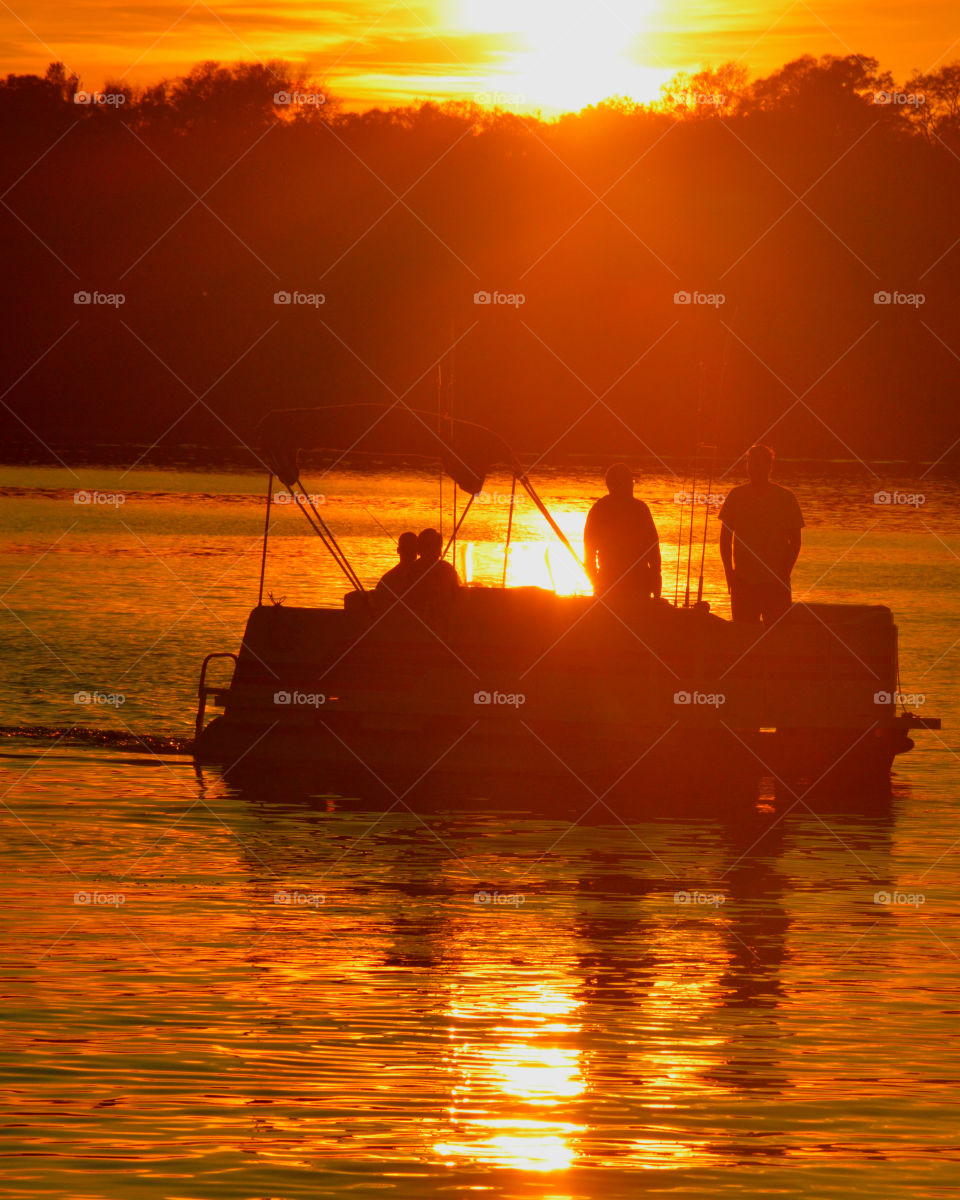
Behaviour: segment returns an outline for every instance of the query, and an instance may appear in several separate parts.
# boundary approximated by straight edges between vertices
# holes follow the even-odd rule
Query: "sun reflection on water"
[[[489,964],[478,976],[460,977],[446,1006],[448,1049],[444,1064],[452,1079],[447,1110],[450,1126],[434,1144],[434,1151],[445,1161],[540,1172],[565,1171],[585,1156],[593,1159],[604,1150],[591,1146],[590,1127],[580,1122],[584,1104],[602,1083],[590,1079],[590,1040],[595,1022],[588,1012],[599,999],[593,985],[566,975],[535,983],[498,976],[493,986]],[[683,1137],[676,1118],[692,1105],[719,1099],[731,1090],[716,1078],[716,1068],[725,1056],[724,1039],[708,1032],[707,1017],[721,1000],[723,974],[729,967],[729,950],[721,927],[706,927],[699,921],[661,925],[651,944],[668,951],[667,960],[687,964],[682,972],[656,973],[635,996],[644,1034],[630,1051],[630,1069],[650,1121],[627,1131],[615,1157],[639,1169],[688,1167],[717,1160],[707,1141]]]
[[[559,982],[518,986],[508,1000],[487,979],[461,980],[448,1006],[450,1053],[447,1066],[455,1078],[449,1110],[452,1133],[433,1147],[438,1155],[452,1161],[464,1160],[531,1171],[554,1171],[569,1168],[575,1157],[571,1139],[585,1128],[571,1121],[557,1119],[543,1112],[581,1096],[586,1088],[580,1064],[581,1051],[574,1041],[583,1029],[576,1015],[579,1004]]]

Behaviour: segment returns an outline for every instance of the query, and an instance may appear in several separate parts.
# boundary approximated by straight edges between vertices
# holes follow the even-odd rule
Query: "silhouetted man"
[[[659,540],[656,528],[648,506],[633,495],[634,477],[629,467],[621,463],[610,467],[606,474],[606,484],[609,494],[596,502],[588,512],[584,532],[585,566],[596,595],[600,596],[615,588],[618,594],[660,598],[662,585]]]
[[[415,605],[423,607],[434,607],[452,602],[461,584],[453,565],[441,559],[443,543],[441,534],[436,529],[426,528],[417,537],[418,560],[416,565],[417,578],[410,592],[410,599]]]
[[[770,624],[788,611],[792,599],[790,577],[800,550],[803,519],[797,499],[792,492],[769,481],[775,455],[768,446],[754,445],[748,452],[746,459],[749,483],[734,488],[727,497],[718,514],[721,523],[720,550],[731,600],[733,621]]]
[[[399,562],[385,573],[378,583],[376,591],[382,596],[388,592],[401,598],[419,578],[418,551],[418,537],[411,530],[401,534],[397,543]]]

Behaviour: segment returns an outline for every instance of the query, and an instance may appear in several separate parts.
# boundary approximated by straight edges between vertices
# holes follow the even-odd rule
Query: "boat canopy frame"
[[[274,476],[289,489],[292,498],[356,592],[367,591],[335,536],[317,510],[300,477],[302,452],[326,452],[336,455],[333,465],[355,454],[432,459],[470,497],[442,553],[446,555],[492,467],[499,465],[510,468],[513,479],[502,587],[506,586],[507,556],[511,534],[517,482],[522,486],[557,538],[583,570],[583,562],[544,503],[513,450],[500,436],[482,425],[415,410],[399,400],[390,405],[354,404],[278,410],[265,415],[257,428],[257,440],[266,457],[269,472],[258,604],[262,606]]]

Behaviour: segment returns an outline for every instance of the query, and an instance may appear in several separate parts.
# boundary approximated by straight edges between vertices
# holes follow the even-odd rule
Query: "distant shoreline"
[[[265,469],[252,450],[245,447],[210,447],[191,445],[152,447],[138,444],[126,445],[94,444],[67,447],[54,445],[49,452],[33,447],[8,445],[0,453],[0,467],[20,467],[100,469],[156,469],[188,471],[227,471],[260,474]],[[793,458],[779,453],[776,460],[780,466],[843,471],[851,468],[898,469],[909,474],[917,470],[951,476],[959,474],[956,464],[937,464],[913,459]],[[596,453],[555,455],[538,463],[532,470],[541,474],[573,469],[602,471],[621,455],[613,451],[608,455]],[[431,469],[436,465],[411,457],[355,456],[340,459],[340,467],[361,473],[375,473],[392,470]],[[681,475],[690,471],[690,456],[666,454],[661,457],[650,455],[627,455],[625,460],[638,468],[654,474],[665,467]],[[301,460],[306,469],[323,470],[323,456],[304,453]],[[540,452],[518,450],[517,457],[524,463],[535,463]],[[716,459],[726,467],[734,452],[720,450]],[[709,456],[701,454],[700,465],[703,470],[709,468]]]

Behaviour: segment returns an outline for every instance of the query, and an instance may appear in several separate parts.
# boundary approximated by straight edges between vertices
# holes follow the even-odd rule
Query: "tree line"
[[[530,455],[619,452],[651,457],[685,454],[699,437],[732,454],[764,437],[785,457],[941,459],[960,435],[955,398],[960,360],[960,224],[956,202],[960,163],[960,62],[898,82],[871,57],[803,57],[757,80],[736,64],[674,77],[651,105],[619,97],[552,120],[463,101],[348,112],[326,85],[286,63],[199,64],[185,75],[135,90],[115,80],[92,92],[60,65],[0,82],[3,241],[8,297],[0,429],[24,454],[113,445],[248,444],[261,414],[275,407],[397,399],[434,411],[441,393],[459,415],[489,424]]]

